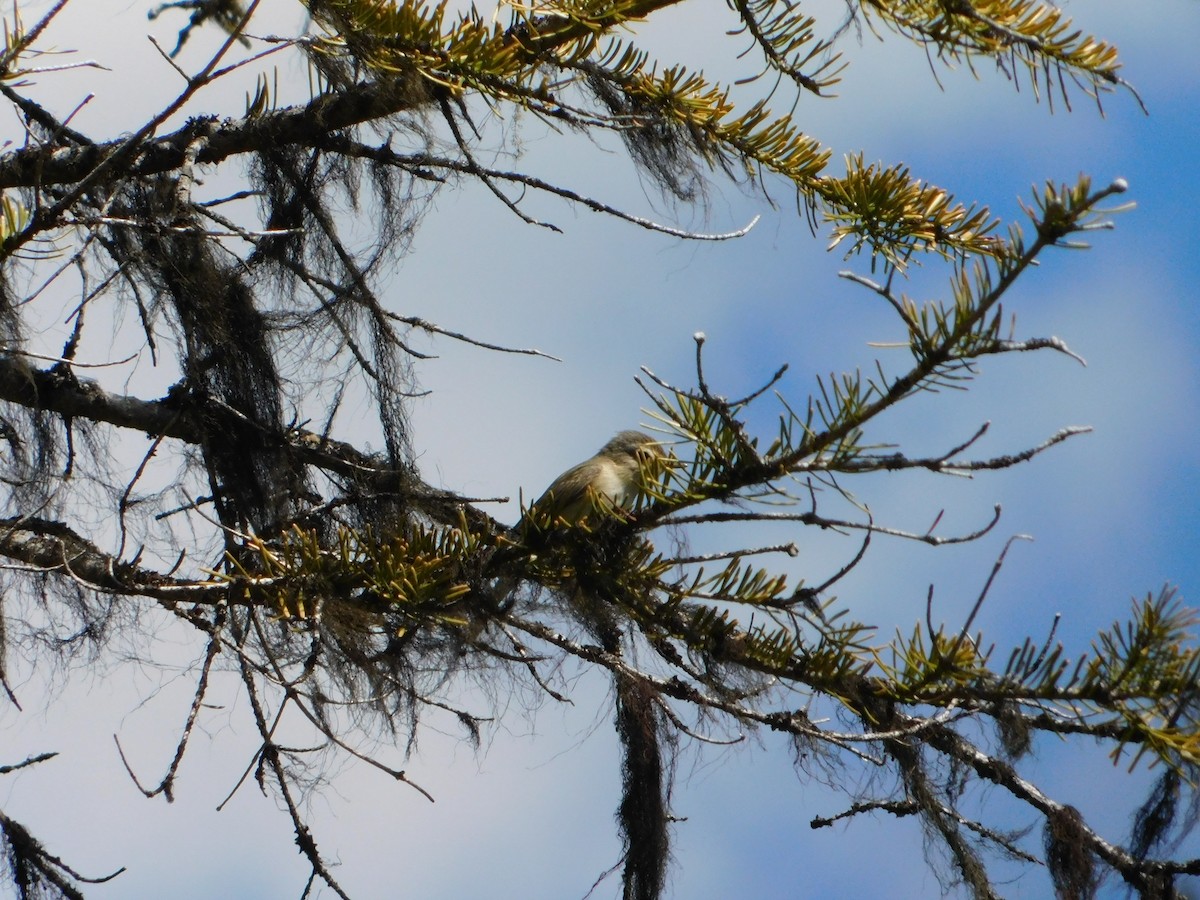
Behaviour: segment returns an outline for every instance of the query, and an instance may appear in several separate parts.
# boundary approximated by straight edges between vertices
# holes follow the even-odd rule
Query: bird
[[[658,477],[664,469],[678,465],[679,461],[652,436],[636,430],[626,430],[618,433],[592,457],[568,469],[556,478],[530,509],[547,517],[551,526],[563,523],[571,526],[580,524],[594,512],[611,512],[630,509],[636,500]]]
[[[618,433],[590,458],[568,469],[558,476],[533,504],[524,510],[520,521],[500,537],[487,565],[494,579],[490,592],[502,609],[514,601],[516,589],[528,570],[543,553],[572,546],[577,554],[591,548],[598,553],[612,541],[597,541],[594,529],[632,509],[635,502],[668,469],[683,465],[660,441],[640,431],[626,430]],[[504,571],[515,563],[523,572]],[[575,540],[584,534],[591,535],[587,540]],[[583,568],[594,567],[590,561]]]

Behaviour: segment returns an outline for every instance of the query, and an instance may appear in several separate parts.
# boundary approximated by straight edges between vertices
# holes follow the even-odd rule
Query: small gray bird
[[[643,432],[628,430],[617,434],[592,457],[563,472],[533,505],[538,512],[548,514],[552,523],[562,520],[571,525],[578,524],[596,510],[608,512],[618,508],[629,509],[639,495],[645,492],[647,485],[657,479],[665,467],[672,467],[679,464],[673,454],[663,448],[661,442]]]

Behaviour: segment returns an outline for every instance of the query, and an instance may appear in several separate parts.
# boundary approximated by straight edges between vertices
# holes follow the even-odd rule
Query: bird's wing
[[[574,466],[562,473],[533,505],[538,509],[566,517],[568,512],[587,500],[586,487],[596,481],[601,463],[593,458]]]

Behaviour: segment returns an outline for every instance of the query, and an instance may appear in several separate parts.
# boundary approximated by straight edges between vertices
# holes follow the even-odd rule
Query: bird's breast
[[[634,499],[635,493],[635,478],[618,466],[613,464],[608,464],[600,467],[592,483],[593,490],[610,500],[614,505],[621,506]]]

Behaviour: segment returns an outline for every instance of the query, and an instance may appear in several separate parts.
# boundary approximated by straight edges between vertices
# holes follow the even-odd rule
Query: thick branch
[[[229,430],[225,425],[237,412],[211,399],[198,398],[177,387],[157,401],[108,392],[93,380],[80,378],[61,366],[45,369],[31,367],[19,357],[0,355],[0,399],[33,409],[139,431],[155,437],[173,438],[191,444],[201,444],[205,435]],[[443,523],[457,523],[457,510],[465,506],[471,522],[494,531],[502,527],[458,497],[424,483],[410,470],[396,469],[346,443],[325,438],[304,430],[296,429],[276,437],[306,464],[355,481],[374,493],[402,494],[415,502],[424,513]]]
[[[264,112],[238,120],[218,122],[215,117],[193,119],[176,132],[145,142],[121,173],[125,180],[179,169],[198,131],[207,132],[206,141],[195,162],[214,165],[236,155],[288,146],[316,147],[332,133],[426,106],[438,99],[442,89],[416,74],[356,84],[318,97],[303,106]],[[128,136],[106,143],[65,149],[31,146],[0,156],[0,189],[77,183],[89,175],[110,156],[128,145]],[[589,32],[593,24],[606,28],[644,16],[679,0],[639,0],[594,23],[566,22],[551,16],[529,21],[510,32],[508,39],[514,48],[519,46],[529,64],[540,64],[555,47],[565,45]]]
[[[166,601],[215,602],[225,595],[225,584],[176,580],[130,563],[122,562],[105,553],[63,523],[32,517],[0,518],[0,554],[38,571],[63,574],[88,587],[103,591],[144,596]]]
[[[209,133],[196,161],[200,164],[216,164],[236,155],[286,146],[319,146],[330,133],[399,113],[414,107],[412,92],[403,90],[394,83],[363,83],[334,94],[322,95],[304,106],[293,107],[232,121],[218,121],[214,118],[194,119],[175,132],[145,142],[135,158],[121,172],[124,180],[176,170],[184,163],[186,152],[200,129]],[[127,138],[88,146],[54,149],[33,145],[0,156],[0,189],[76,183],[89,175],[98,165],[127,142]]]
[[[194,422],[170,396],[153,402],[134,397],[109,393],[92,380],[78,378],[66,368],[35,369],[18,356],[0,354],[0,400],[12,402],[33,410],[56,413],[66,417],[86,419],[141,431],[154,436],[173,437],[192,443],[199,442],[199,432]]]

